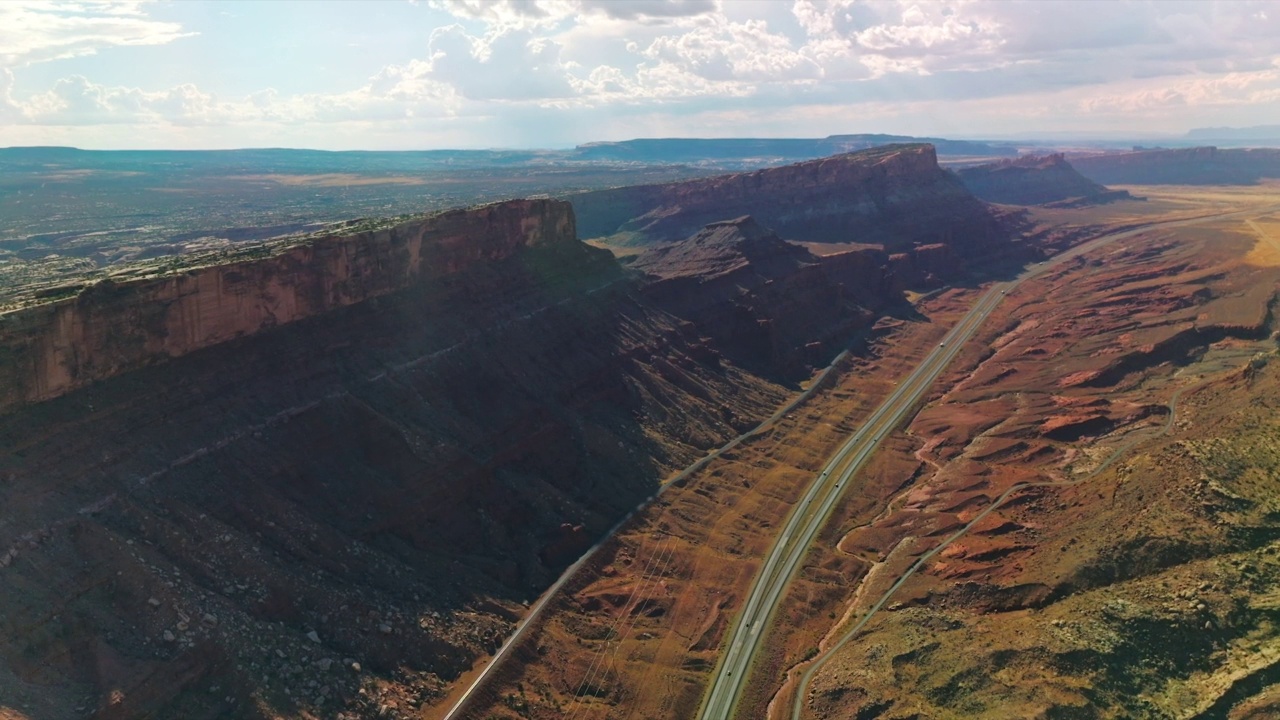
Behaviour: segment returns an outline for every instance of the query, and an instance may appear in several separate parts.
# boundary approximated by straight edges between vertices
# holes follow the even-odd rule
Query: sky
[[[1225,2],[813,0],[378,0],[306,2],[182,2],[5,0],[0,3],[0,145],[64,145],[100,149],[295,147],[324,149],[561,148],[587,142],[645,137],[809,137],[870,132],[961,138],[1035,137],[1056,134],[1125,138],[1179,134],[1194,127],[1280,125],[1280,2]]]

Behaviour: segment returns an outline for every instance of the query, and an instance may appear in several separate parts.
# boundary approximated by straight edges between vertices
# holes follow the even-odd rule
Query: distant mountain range
[[[154,171],[157,167],[173,170],[233,172],[283,172],[306,173],[344,172],[367,173],[411,173],[444,168],[487,168],[573,164],[690,165],[738,169],[806,160],[896,143],[931,143],[941,156],[1017,157],[1018,147],[1008,144],[880,134],[853,134],[815,138],[659,138],[587,143],[568,150],[527,150],[493,149],[471,150],[339,151],[271,148],[224,150],[137,150],[99,151],[57,146],[0,148],[0,169],[45,168],[50,163],[82,165],[104,170]]]
[[[1213,127],[1192,129],[1185,134],[1188,139],[1222,141],[1226,140],[1247,141],[1280,141],[1280,125],[1264,125],[1238,128],[1230,127]]]
[[[795,161],[811,159],[891,144],[912,143],[928,143],[934,145],[938,155],[953,156],[1013,157],[1019,154],[1015,145],[925,137],[917,137],[882,134],[832,135],[819,139],[785,138],[731,138],[721,139],[675,138],[640,139],[615,142],[596,142],[578,146],[571,152],[575,158],[596,160],[692,164],[766,158],[774,158]]]

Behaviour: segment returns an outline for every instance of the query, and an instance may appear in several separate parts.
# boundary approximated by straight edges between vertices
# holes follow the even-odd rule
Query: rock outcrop
[[[252,257],[157,277],[100,282],[83,288],[75,297],[0,315],[0,410],[21,403],[48,399],[98,380],[401,290],[414,283],[438,281],[480,263],[502,261],[527,251],[588,255],[594,251],[577,242],[573,212],[567,203],[548,200],[519,200],[432,215],[376,229],[341,231],[280,249],[268,257]]]
[[[670,313],[691,321],[739,364],[792,376],[825,361],[852,339],[856,331],[872,326],[880,310],[903,299],[885,253],[875,248],[860,248],[829,256],[816,256],[803,247],[783,240],[749,216],[713,224],[682,241],[650,247],[631,263],[650,278],[643,292]]]
[[[988,202],[1018,205],[1078,205],[1112,201],[1129,197],[1128,191],[1113,191],[1084,177],[1067,162],[1063,154],[1057,153],[1044,156],[1031,156],[959,169],[956,173],[967,188],[977,197]]]
[[[664,184],[610,189],[571,195],[583,237],[613,237],[620,243],[637,245],[679,240],[714,222],[749,214],[787,239],[820,242],[882,244],[889,253],[909,251],[919,245],[943,243],[953,247],[958,257],[973,258],[1008,252],[1008,235],[990,209],[966,190],[955,176],[939,168],[934,148],[926,144],[888,146],[770,169]]]
[[[1213,146],[1181,149],[1142,150],[1133,152],[1087,155],[1071,157],[1071,164],[1085,177],[1102,184],[1254,184],[1264,178],[1280,178],[1280,149],[1220,149]]]

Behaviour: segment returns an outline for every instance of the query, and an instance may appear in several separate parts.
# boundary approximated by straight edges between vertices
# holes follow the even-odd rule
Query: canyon
[[[985,283],[1116,228],[1152,229],[1069,260],[1011,294],[905,427],[891,434],[838,506],[781,605],[737,716],[782,717],[810,660],[826,663],[799,696],[809,717],[1089,716],[1087,707],[1174,708],[1187,696],[1222,717],[1237,702],[1261,718],[1275,703],[1250,683],[1270,683],[1271,447],[1277,224],[1266,185],[1200,196],[1175,188],[1133,187],[1134,199],[1081,178],[1061,155],[1000,163],[960,176],[940,168],[934,147],[908,143],[762,170],[343,224],[246,248],[199,253],[167,264],[119,265],[104,276],[48,288],[0,316],[0,566],[0,718],[439,717],[563,569],[604,540],[476,696],[467,718],[693,717],[743,595],[781,523],[828,456],[966,311]],[[1016,483],[1098,476],[1070,490],[1025,489],[907,582],[856,643],[837,645],[842,630],[909,565]],[[1160,231],[1161,221],[1256,207],[1246,220]],[[1141,649],[1105,640],[1132,630],[1155,640],[1157,671],[1140,670]]]
[[[1244,534],[1263,543],[1267,463],[1268,401],[1249,395],[1274,364],[1272,305],[1275,298],[1274,193],[1165,191],[1142,201],[1030,209],[1030,223],[1059,227],[1066,248],[1115,229],[1152,226],[1075,257],[1012,293],[905,428],[890,434],[834,512],[768,626],[765,652],[753,667],[734,717],[790,717],[798,676],[819,656],[827,662],[802,692],[801,717],[1146,717],[1142,702],[1155,691],[1170,712],[1204,701],[1218,713],[1238,702],[1261,718],[1275,703],[1256,689],[1270,682],[1271,631],[1264,604],[1243,624],[1186,615],[1157,627],[1163,605],[1188,601],[1227,607],[1259,603],[1275,573],[1245,559],[1257,582],[1205,580],[1194,567],[1210,552],[1225,571],[1240,560],[1223,544],[1236,522],[1226,518],[1188,525],[1161,497],[1162,467],[1183,469],[1168,457],[1144,467],[1141,478],[1109,460],[1161,439],[1162,427],[1183,419],[1178,388],[1207,380],[1233,387],[1232,401],[1213,403],[1213,424],[1235,416],[1254,431],[1247,450],[1232,455],[1258,506]],[[920,298],[907,321],[886,323],[868,351],[835,367],[823,390],[779,422],[682,481],[620,531],[566,588],[473,709],[474,717],[531,718],[696,717],[741,601],[780,525],[831,454],[971,304],[979,291],[961,286]],[[953,544],[940,545],[1004,493],[1025,483],[1079,480],[1080,489],[1025,488]],[[839,646],[844,632],[916,561],[924,563],[867,627]],[[1125,590],[1130,574],[1160,571],[1160,585]],[[1124,501],[1112,505],[1108,467],[1124,482]],[[1254,214],[1214,223],[1205,219],[1226,206]],[[1196,645],[1207,621],[1224,639]],[[1200,226],[1159,228],[1169,218],[1198,219]],[[1197,549],[1177,544],[1180,531],[1196,537]],[[1206,426],[1179,424],[1177,431],[1202,435]],[[1134,634],[1127,645],[1109,639]]]
[[[102,279],[64,286],[0,316],[0,439],[11,452],[0,460],[0,578],[0,695],[5,712],[25,717],[407,716],[438,703],[462,674],[496,648],[528,603],[566,566],[668,477],[756,424],[799,390],[797,383],[836,354],[881,334],[883,313],[906,306],[893,258],[882,249],[859,247],[821,257],[745,219],[712,226],[685,242],[693,255],[654,254],[630,268],[578,239],[572,205],[545,198],[337,227],[244,249],[194,255],[168,267],[122,265]],[[937,230],[955,240],[955,255],[1008,242],[997,215],[974,216]],[[895,172],[939,176],[914,153]],[[984,207],[952,186],[947,199]]]

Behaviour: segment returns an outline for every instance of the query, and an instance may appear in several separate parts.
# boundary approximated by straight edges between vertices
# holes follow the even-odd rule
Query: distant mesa
[[[575,207],[580,235],[587,238],[604,238],[615,245],[638,246],[681,240],[711,223],[749,214],[784,239],[812,242],[881,244],[888,253],[909,252],[922,245],[946,244],[960,256],[976,257],[1004,250],[1008,235],[995,212],[969,192],[955,175],[939,168],[935,148],[927,144],[891,145],[768,169],[655,185],[644,185],[586,192],[566,197]]]
[[[1192,129],[1186,133],[1186,138],[1200,142],[1210,141],[1231,143],[1238,142],[1264,142],[1270,144],[1280,144],[1280,125],[1265,125],[1246,127],[1213,127]]]
[[[963,168],[956,171],[964,185],[980,199],[990,202],[1015,205],[1045,205],[1074,206],[1107,202],[1130,197],[1129,192],[1112,190],[1083,176],[1059,153],[1042,156],[1029,155],[1021,158]]]
[[[1084,176],[1101,184],[1131,184],[1252,185],[1265,178],[1280,178],[1280,149],[1223,149],[1207,146],[1197,148],[1145,150],[1131,152],[1073,156],[1070,163]]]
[[[703,164],[710,162],[736,161],[763,158],[773,158],[791,162],[818,158],[893,144],[924,143],[932,144],[941,156],[1012,157],[1019,153],[1015,146],[982,142],[881,134],[846,134],[817,139],[801,138],[660,138],[588,143],[576,147],[572,153],[576,159],[626,162]]]

